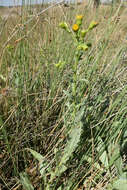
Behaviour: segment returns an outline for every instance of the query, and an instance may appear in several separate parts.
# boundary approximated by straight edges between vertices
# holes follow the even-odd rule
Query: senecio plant
[[[82,117],[84,113],[85,108],[84,103],[81,103],[81,99],[82,97],[77,93],[79,93],[78,88],[79,81],[78,74],[78,65],[80,61],[82,58],[83,53],[88,50],[91,45],[89,43],[85,43],[85,38],[86,34],[98,25],[98,23],[93,21],[92,21],[87,29],[82,29],[82,25],[83,17],[82,15],[78,15],[77,17],[76,15],[76,21],[74,25],[73,25],[71,30],[66,22],[63,22],[58,25],[63,29],[70,35],[71,35],[74,42],[75,49],[76,49],[74,57],[74,63],[72,67],[73,74],[72,77],[72,84],[71,82],[69,91],[64,91],[68,98],[67,99],[65,104],[68,108],[67,114],[64,114],[64,124],[66,127],[65,131],[66,143],[63,149],[59,149],[59,147],[54,150],[54,156],[53,169],[51,165],[52,164],[49,164],[46,158],[33,150],[29,149],[27,149],[39,162],[39,168],[43,181],[45,190],[55,190],[61,179],[61,175],[66,172],[66,170],[70,167],[69,165],[69,161],[73,158],[73,154],[76,150],[80,144],[83,127]],[[59,188],[60,189],[71,189],[68,185],[63,183]],[[65,62],[59,61],[60,62],[56,64],[56,67],[60,69],[63,67],[64,63]],[[24,179],[24,174],[21,174],[21,179]],[[68,182],[68,184],[71,183],[72,182]],[[46,176],[51,176],[49,177]]]
[[[87,29],[83,29],[83,15],[77,15],[76,17],[76,21],[73,25],[71,30],[66,22],[61,22],[59,25],[59,26],[71,35],[74,42],[74,45],[76,49],[74,60],[73,68],[73,77],[72,90],[72,94],[74,99],[73,104],[74,102],[74,110],[73,115],[75,118],[76,110],[76,102],[77,86],[77,80],[78,82],[77,75],[78,65],[80,61],[82,58],[83,53],[88,50],[91,46],[91,43],[87,43],[85,42],[85,38],[86,34],[96,27],[98,24],[97,22],[93,21],[90,23]]]

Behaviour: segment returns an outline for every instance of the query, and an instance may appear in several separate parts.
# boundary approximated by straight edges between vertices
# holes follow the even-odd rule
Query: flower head
[[[77,15],[76,18],[76,20],[82,20],[83,19],[83,15]]]
[[[75,23],[72,27],[73,31],[76,32],[79,30],[79,26],[76,24]]]
[[[76,18],[76,23],[78,26],[82,25],[82,23],[83,15],[77,15]]]

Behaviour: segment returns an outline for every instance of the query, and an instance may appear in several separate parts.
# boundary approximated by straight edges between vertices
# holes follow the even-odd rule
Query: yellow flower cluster
[[[80,26],[82,23],[83,15],[77,15],[76,18],[76,22],[72,27],[73,31],[76,32],[79,30]]]

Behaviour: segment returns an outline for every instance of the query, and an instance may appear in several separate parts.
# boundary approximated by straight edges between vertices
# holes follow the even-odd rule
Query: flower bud
[[[88,50],[88,46],[85,44],[80,44],[79,46],[78,44],[77,50],[81,50],[86,51]]]
[[[66,22],[62,22],[59,24],[59,28],[60,27],[68,32],[70,32],[69,28]]]
[[[94,28],[98,25],[98,23],[94,21],[92,21],[89,26],[88,29],[88,30],[92,30]]]
[[[88,31],[89,30],[81,30],[81,36],[83,39],[86,35]]]
[[[55,64],[56,68],[62,69],[66,63],[67,62],[63,61],[60,60],[59,62]]]

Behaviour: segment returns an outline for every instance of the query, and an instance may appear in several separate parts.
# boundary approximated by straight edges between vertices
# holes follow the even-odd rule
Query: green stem
[[[79,60],[79,52],[76,52],[75,59],[75,61],[73,69],[74,74],[73,75],[72,93],[73,94],[74,102],[73,102],[74,104],[73,107],[74,105],[73,110],[73,116],[74,118],[76,114],[76,110],[77,98],[77,72]]]

